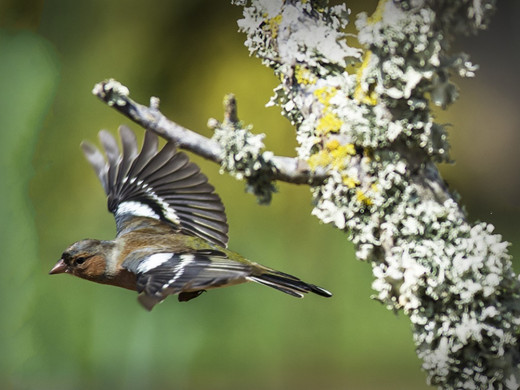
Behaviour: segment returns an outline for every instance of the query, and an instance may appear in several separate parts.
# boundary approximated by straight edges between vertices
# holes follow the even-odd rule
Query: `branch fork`
[[[159,109],[160,100],[156,97],[151,97],[149,106],[141,105],[129,97],[130,93],[128,88],[114,79],[110,79],[97,83],[91,92],[105,103],[141,126],[154,132],[169,141],[175,142],[179,148],[187,150],[216,163],[222,164],[225,152],[222,146],[214,139],[205,137],[172,121],[162,114]],[[311,170],[307,163],[297,158],[273,155],[269,159],[273,167],[271,181],[280,181],[297,184],[319,185],[325,180],[326,174],[324,170]],[[232,123],[236,125],[238,121],[236,110],[236,103],[233,99],[229,100],[225,112],[225,118],[224,123]],[[210,120],[210,127],[219,126],[218,121]]]

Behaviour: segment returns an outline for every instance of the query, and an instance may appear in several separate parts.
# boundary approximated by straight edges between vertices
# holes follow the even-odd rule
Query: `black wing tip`
[[[333,294],[329,291],[325,289],[318,286],[309,284],[310,287],[312,292],[323,297],[329,298],[333,296]]]
[[[305,293],[311,292],[326,298],[332,297],[332,293],[327,290],[315,285],[307,283],[291,275],[276,271],[272,271],[256,276],[249,277],[250,279],[261,284],[271,287],[295,297],[303,298]]]

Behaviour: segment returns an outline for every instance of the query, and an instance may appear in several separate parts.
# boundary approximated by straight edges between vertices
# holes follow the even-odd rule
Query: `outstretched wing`
[[[100,131],[99,137],[106,154],[106,160],[101,151],[90,143],[84,141],[81,145],[87,159],[94,169],[108,197],[108,208],[115,216],[118,235],[124,231],[134,217],[150,217],[173,225],[185,233],[197,236],[220,246],[226,247],[228,227],[224,207],[219,197],[214,191],[214,187],[209,184],[207,178],[194,163],[190,162],[186,154],[177,151],[174,143],[168,142],[159,152],[158,147],[158,136],[147,130],[142,148],[138,153],[136,135],[128,128],[122,125],[119,129],[122,147],[122,154],[114,137],[106,131]]]
[[[188,253],[174,253],[170,252],[131,256],[123,263],[123,267],[137,275],[137,290],[140,294],[139,301],[144,307],[150,310],[158,303],[165,299],[168,295],[179,294],[179,300],[183,301],[191,299],[199,295],[203,290],[245,282],[252,271],[252,266],[246,263],[235,262],[227,258],[225,253],[215,250],[208,249],[195,251]]]

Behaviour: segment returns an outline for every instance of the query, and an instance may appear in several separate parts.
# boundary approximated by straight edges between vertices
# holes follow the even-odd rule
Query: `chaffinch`
[[[115,138],[105,130],[98,135],[106,153],[107,161],[99,149],[86,141],[81,146],[88,160],[94,169],[108,197],[108,209],[115,217],[117,232],[116,238],[110,241],[87,239],[76,242],[64,251],[61,258],[51,270],[50,274],[66,273],[95,282],[135,290],[139,293],[138,300],[146,309],[150,310],[169,295],[178,294],[179,301],[187,301],[198,296],[205,290],[252,281],[274,288],[296,297],[303,297],[303,293],[312,292],[325,297],[330,297],[331,293],[315,285],[306,283],[291,275],[271,269],[250,261],[226,248],[228,240],[228,226],[223,204],[204,174],[170,141],[158,152],[158,136],[147,130],[142,148],[138,154],[136,136],[129,128],[121,126],[119,130],[122,147],[121,155]]]

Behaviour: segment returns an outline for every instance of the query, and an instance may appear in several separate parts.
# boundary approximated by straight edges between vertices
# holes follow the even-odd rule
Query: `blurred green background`
[[[141,135],[143,131],[90,94],[95,83],[112,76],[129,87],[133,98],[146,104],[150,96],[160,96],[162,112],[179,123],[210,137],[206,124],[208,117],[222,118],[222,97],[230,91],[237,95],[240,118],[266,134],[266,146],[281,155],[294,155],[294,131],[276,108],[263,108],[277,82],[270,71],[248,55],[243,35],[236,32],[241,9],[222,1],[128,1],[0,0],[0,125],[1,197],[0,350],[0,387],[8,389],[311,389],[427,389],[415,352],[407,317],[393,314],[371,299],[371,266],[355,260],[353,248],[344,235],[312,218],[309,188],[282,184],[270,207],[258,206],[253,196],[243,193],[243,183],[218,173],[219,167],[193,156],[218,190],[226,206],[230,227],[230,247],[254,260],[297,275],[333,291],[334,298],[327,300],[312,295],[300,301],[262,286],[252,284],[214,291],[183,305],[171,297],[149,314],[139,306],[134,292],[47,273],[67,245],[84,237],[110,239],[116,231],[100,185],[78,149],[81,139],[96,140],[99,128],[114,130],[124,122]],[[520,4],[503,1],[489,31],[456,43],[482,66],[476,79],[460,81],[461,99],[446,112],[438,111],[439,122],[451,123],[452,157],[458,164],[440,167],[448,181],[462,196],[472,219],[491,221],[512,245],[512,254],[518,251],[519,141],[517,104],[519,35]],[[348,2],[354,12],[374,10],[374,1]]]

